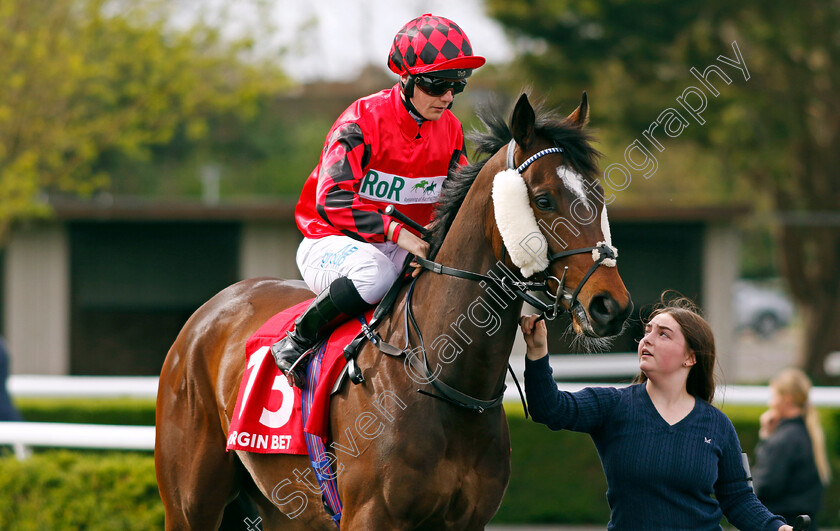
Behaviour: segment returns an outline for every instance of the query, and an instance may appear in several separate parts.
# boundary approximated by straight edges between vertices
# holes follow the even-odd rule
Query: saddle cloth
[[[246,342],[246,366],[241,383],[227,438],[227,450],[238,450],[260,453],[308,454],[304,432],[319,436],[325,443],[328,429],[330,394],[333,385],[346,363],[343,353],[343,348],[354,339],[361,329],[360,320],[352,319],[337,327],[326,341],[315,349],[304,362],[310,363],[315,356],[320,358],[317,364],[318,375],[307,374],[307,381],[317,381],[315,388],[302,390],[289,385],[285,375],[278,371],[269,347],[284,337],[287,331],[292,330],[295,319],[311,304],[311,299],[300,303],[271,317]],[[308,394],[310,402],[309,411],[304,424],[301,403],[304,394]],[[372,309],[367,316],[369,321]]]

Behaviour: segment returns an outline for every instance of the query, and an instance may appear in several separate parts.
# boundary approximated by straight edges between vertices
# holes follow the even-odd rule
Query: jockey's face
[[[414,95],[411,99],[411,102],[424,119],[432,121],[440,119],[443,113],[454,100],[453,90],[448,90],[443,94],[439,96],[432,96],[427,93],[420,87],[415,85]],[[407,75],[402,77],[403,83],[408,81]]]

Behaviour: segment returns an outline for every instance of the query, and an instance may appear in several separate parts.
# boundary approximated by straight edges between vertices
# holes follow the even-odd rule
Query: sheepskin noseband
[[[502,237],[503,242],[510,255],[512,261],[521,271],[522,277],[527,278],[538,272],[545,270],[548,266],[548,245],[545,237],[540,230],[530,203],[527,187],[520,173],[515,169],[506,169],[495,176],[493,184],[492,193],[496,223]]]

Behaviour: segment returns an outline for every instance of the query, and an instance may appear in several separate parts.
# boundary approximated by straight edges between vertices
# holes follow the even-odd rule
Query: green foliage
[[[167,24],[168,6],[159,0],[145,0],[121,5],[118,10],[106,0],[0,0],[0,129],[0,230],[13,218],[46,213],[46,207],[37,198],[43,192],[65,192],[88,195],[107,186],[110,175],[97,165],[103,156],[138,158],[147,157],[151,146],[168,143],[179,130],[188,139],[199,139],[207,133],[209,119],[225,113],[242,118],[254,116],[260,95],[276,92],[286,82],[275,67],[242,60],[254,43],[250,39],[223,41],[218,30],[200,22],[185,30],[175,30]]]
[[[20,398],[15,400],[15,405],[26,421],[35,422],[53,422],[116,425],[155,425],[155,401],[147,399],[137,399],[125,398],[104,400],[100,399],[83,399],[79,398],[65,399]]]
[[[532,44],[523,47],[523,54],[515,66],[517,73],[506,78],[531,82],[539,93],[548,94],[552,104],[571,109],[581,91],[587,91],[591,104],[592,123],[604,144],[602,169],[613,163],[624,163],[625,150],[637,139],[657,158],[659,167],[649,179],[633,170],[631,186],[615,194],[619,204],[664,204],[670,207],[745,201],[751,202],[756,192],[727,173],[727,159],[709,151],[710,135],[718,134],[731,126],[718,117],[741,107],[735,91],[746,83],[743,78],[737,79],[717,98],[710,97],[706,114],[707,123],[703,126],[692,120],[676,140],[665,136],[661,124],[654,134],[664,150],[660,152],[642,135],[667,107],[682,110],[676,100],[687,86],[698,83],[690,76],[689,67],[695,66],[702,69],[720,54],[732,55],[728,45],[708,30],[716,8],[708,3],[653,1],[643,5],[618,1],[567,0],[559,2],[546,0],[513,2],[489,0],[488,12],[509,28],[513,36]]]
[[[163,508],[156,486],[153,458],[148,453],[103,452],[99,453],[58,451],[51,451],[36,454],[24,461],[18,461],[10,455],[0,458],[0,491],[4,492],[0,500],[0,528],[19,531],[35,531],[77,529],[96,530],[155,530],[163,528]]]
[[[226,199],[258,197],[298,196],[304,181],[316,165],[326,134],[341,108],[332,116],[314,108],[309,116],[301,117],[298,107],[305,104],[297,100],[264,96],[257,103],[258,112],[252,117],[236,116],[230,113],[211,117],[207,123],[207,133],[202,139],[189,139],[183,128],[179,128],[170,142],[150,150],[149,156],[143,159],[131,158],[123,154],[110,154],[100,160],[100,166],[115,176],[109,189],[113,194],[156,197],[198,197],[202,194],[200,177],[203,166],[214,165],[220,170],[220,196]]]
[[[565,431],[554,432],[519,415],[509,414],[508,419],[510,425],[512,470],[509,486],[498,513],[494,519],[494,523],[551,523],[568,522],[607,525],[610,512],[606,500],[606,483],[601,465],[594,445],[587,435]]]

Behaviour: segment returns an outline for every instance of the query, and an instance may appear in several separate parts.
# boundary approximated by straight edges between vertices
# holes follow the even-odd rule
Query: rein
[[[405,310],[406,344],[404,351],[408,352],[409,340],[408,328],[410,323],[418,338],[426,378],[440,395],[436,395],[418,388],[419,393],[446,401],[454,405],[480,413],[490,408],[498,406],[503,402],[506,386],[502,386],[501,392],[494,398],[490,400],[477,399],[459,391],[441,381],[439,377],[431,372],[421,330],[417,324],[411,305],[416,279],[411,282],[407,293]],[[410,357],[411,353],[406,355]]]

